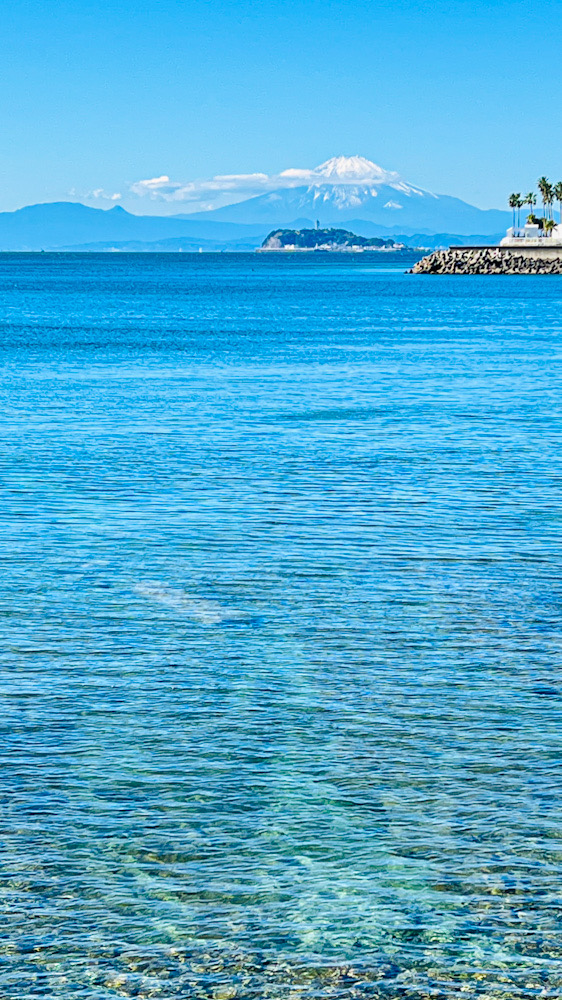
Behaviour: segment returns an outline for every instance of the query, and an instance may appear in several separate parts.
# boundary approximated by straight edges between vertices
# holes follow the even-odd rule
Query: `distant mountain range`
[[[210,220],[192,221],[185,217],[136,216],[117,206],[109,210],[94,209],[77,203],[61,202],[29,206],[11,213],[0,213],[0,250],[107,249],[119,249],[128,244],[134,244],[133,249],[150,249],[152,244],[174,240],[180,242],[172,249],[221,249],[227,244],[241,243],[241,249],[251,249],[260,244],[268,230],[262,225],[247,226]]]
[[[510,223],[509,213],[496,210],[482,210],[450,196],[435,195],[414,186],[362,157],[336,157],[312,171],[286,171],[283,176],[289,185],[223,208],[189,215],[163,216],[136,216],[117,206],[107,211],[75,203],[63,202],[29,206],[13,212],[0,213],[0,251],[68,250],[176,250],[250,250],[258,247],[273,228],[310,229],[319,219],[322,225],[345,224],[345,228],[365,237],[392,238],[408,244],[431,247],[459,243],[496,243]],[[299,183],[302,174],[306,174],[306,183]]]

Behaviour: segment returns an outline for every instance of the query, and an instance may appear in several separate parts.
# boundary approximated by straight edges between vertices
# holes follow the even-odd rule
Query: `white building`
[[[530,246],[562,246],[562,225],[556,225],[552,230],[550,235],[541,230],[537,224],[531,223],[527,223],[521,227],[511,227],[507,230],[506,235],[500,242],[500,246],[509,246],[513,247]]]

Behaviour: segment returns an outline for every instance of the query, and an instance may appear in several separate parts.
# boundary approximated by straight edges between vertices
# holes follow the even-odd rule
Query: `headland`
[[[303,252],[317,251],[358,253],[366,251],[393,251],[405,249],[405,245],[389,238],[385,239],[378,237],[369,238],[360,236],[344,229],[331,228],[323,229],[318,227],[314,229],[277,229],[268,234],[258,252]]]

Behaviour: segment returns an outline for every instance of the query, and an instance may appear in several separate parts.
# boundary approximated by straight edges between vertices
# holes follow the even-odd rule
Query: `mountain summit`
[[[373,162],[361,156],[340,156],[329,159],[310,172],[311,176],[316,175],[319,183],[344,183],[371,182],[376,184],[400,182],[399,174],[385,170]],[[289,174],[290,170],[284,173]]]

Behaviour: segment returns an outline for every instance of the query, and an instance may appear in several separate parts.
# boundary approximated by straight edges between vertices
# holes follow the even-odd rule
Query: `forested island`
[[[368,250],[372,251],[397,250],[404,249],[404,244],[398,243],[391,239],[373,238],[362,237],[344,229],[327,228],[329,229],[278,229],[271,232],[266,238],[259,251],[312,251],[316,250],[358,252]]]

